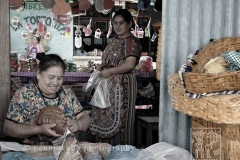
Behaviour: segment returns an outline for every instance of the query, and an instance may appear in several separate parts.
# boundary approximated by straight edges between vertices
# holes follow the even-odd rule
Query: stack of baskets
[[[198,63],[196,65],[188,64],[187,65],[192,67],[193,71],[191,72],[185,72],[183,75],[184,86],[181,80],[178,73],[173,74],[168,77],[168,86],[169,92],[172,98],[172,103],[174,108],[179,111],[183,113],[187,114],[193,117],[192,120],[193,127],[204,127],[206,128],[216,126],[222,129],[221,137],[222,135],[222,146],[221,151],[223,159],[240,159],[240,150],[235,147],[240,147],[240,95],[235,94],[225,95],[215,95],[207,97],[203,97],[198,99],[189,98],[186,94],[186,91],[193,93],[208,93],[221,91],[228,90],[240,90],[240,72],[236,71],[220,73],[216,74],[206,73],[200,73],[205,64],[211,59],[221,55],[221,53],[228,51],[235,51],[240,49],[240,38],[236,37],[227,37],[210,43],[205,47],[197,52],[199,53],[192,58]],[[200,126],[199,119],[200,119],[204,122]],[[230,135],[225,132],[231,133],[233,136],[228,136]],[[223,145],[230,144],[232,145],[225,146]],[[234,154],[229,151],[235,151]]]

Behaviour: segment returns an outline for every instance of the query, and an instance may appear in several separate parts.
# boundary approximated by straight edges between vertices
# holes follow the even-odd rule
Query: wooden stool
[[[137,148],[145,148],[153,144],[158,142],[158,129],[159,129],[158,125],[159,121],[159,117],[152,117],[142,116],[138,116],[137,119]]]

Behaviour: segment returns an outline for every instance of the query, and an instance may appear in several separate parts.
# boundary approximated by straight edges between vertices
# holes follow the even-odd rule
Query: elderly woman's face
[[[38,84],[43,93],[46,97],[52,98],[56,97],[56,93],[60,88],[62,86],[64,73],[61,67],[59,66],[53,66],[45,71],[39,72],[37,72],[37,74]]]

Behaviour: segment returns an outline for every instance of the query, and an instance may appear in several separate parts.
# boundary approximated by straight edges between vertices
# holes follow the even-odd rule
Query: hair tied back
[[[36,59],[40,60],[39,61],[45,56],[45,52],[41,52],[43,53],[39,53],[36,55]]]

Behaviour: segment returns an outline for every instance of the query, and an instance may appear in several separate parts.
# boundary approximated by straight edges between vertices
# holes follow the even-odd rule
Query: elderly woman
[[[29,144],[51,144],[51,142],[62,135],[56,133],[53,129],[56,125],[54,123],[38,125],[35,122],[36,119],[40,111],[45,107],[54,106],[61,109],[66,120],[66,124],[71,132],[83,131],[87,130],[90,124],[90,119],[89,115],[85,112],[72,90],[68,87],[63,85],[63,79],[64,73],[66,66],[64,62],[58,55],[52,54],[44,55],[46,54],[42,53],[37,55],[37,59],[40,60],[38,69],[37,74],[37,82],[28,84],[28,85],[23,87],[16,91],[10,102],[9,108],[4,125],[3,131],[5,135],[16,138],[18,139],[20,143]]]

